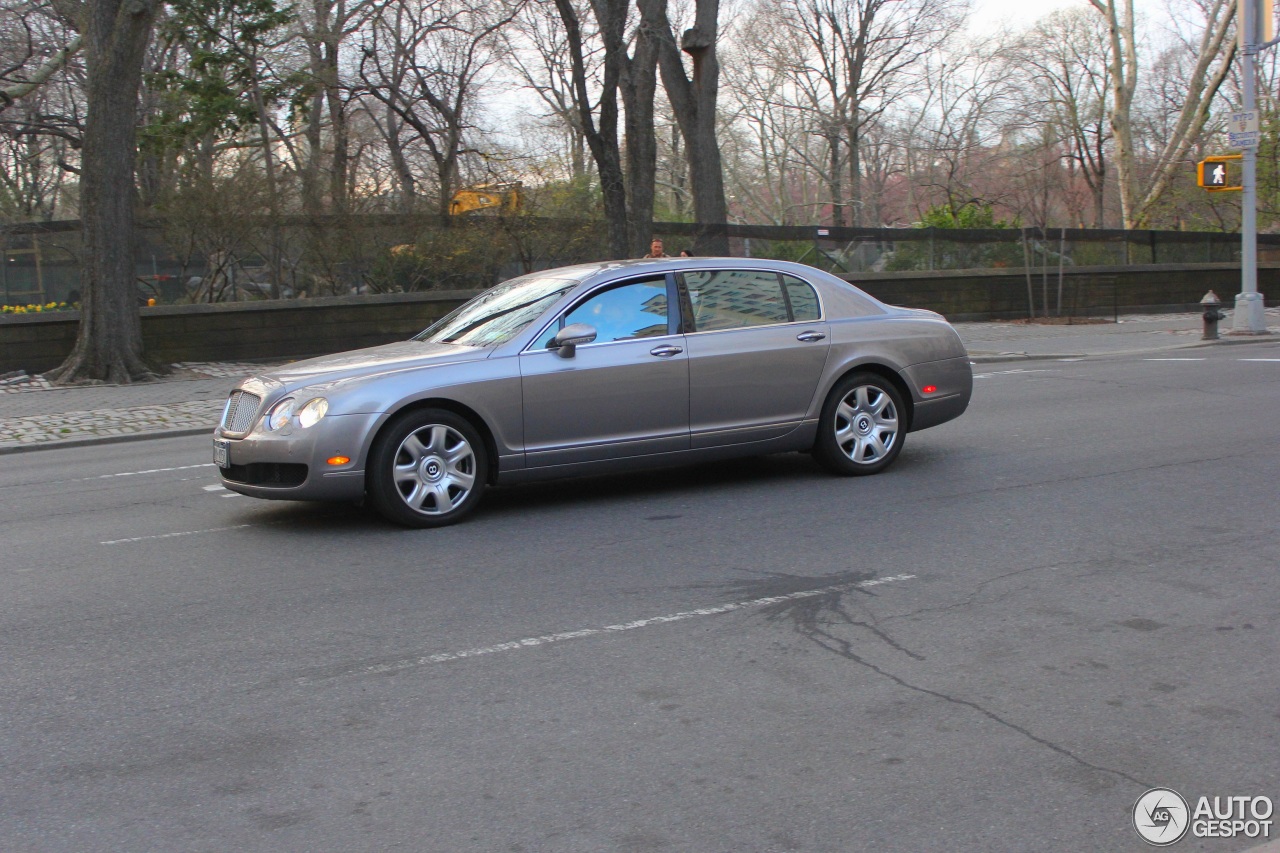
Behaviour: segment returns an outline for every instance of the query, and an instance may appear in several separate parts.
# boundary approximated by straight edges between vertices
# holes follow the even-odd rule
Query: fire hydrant
[[[1203,329],[1202,340],[1219,340],[1218,322],[1227,316],[1220,311],[1222,304],[1215,292],[1211,290],[1201,299],[1200,304],[1204,307],[1203,320]]]

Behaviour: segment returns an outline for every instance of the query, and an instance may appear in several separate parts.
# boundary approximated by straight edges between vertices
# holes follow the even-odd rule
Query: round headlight
[[[266,424],[268,429],[273,431],[278,430],[287,425],[293,413],[294,398],[286,398],[275,405],[270,411],[266,419]]]
[[[299,411],[297,416],[299,424],[303,428],[307,428],[313,425],[323,418],[327,412],[328,408],[328,400],[322,397],[317,397],[307,402]]]

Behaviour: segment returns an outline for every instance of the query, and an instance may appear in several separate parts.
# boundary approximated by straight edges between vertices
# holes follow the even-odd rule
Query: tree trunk
[[[269,244],[267,258],[271,272],[270,291],[273,299],[281,298],[281,281],[283,277],[283,268],[280,235],[281,213],[277,171],[265,101],[261,90],[258,58],[255,52],[248,57],[250,72],[252,76],[251,96],[257,117],[266,188],[271,217]]]
[[[850,126],[848,142],[849,152],[849,165],[851,220],[853,227],[862,227],[865,221],[863,209],[861,163],[860,151],[861,137],[861,123],[859,119],[859,111],[855,109],[853,121]]]
[[[1105,228],[1105,194],[1106,168],[1100,160],[1095,179],[1095,185],[1092,189],[1093,197],[1094,215],[1093,228],[1100,229]]]
[[[704,255],[726,256],[730,253],[727,230],[723,228],[728,219],[721,158],[716,133],[719,66],[716,49],[719,0],[696,0],[695,26],[683,34],[679,51],[676,47],[664,6],[661,12],[662,28],[657,34],[660,41],[659,54],[663,82],[685,142],[690,171],[695,217],[703,229],[695,241],[695,252]],[[692,57],[693,78],[686,77],[680,50]]]
[[[677,221],[683,221],[685,213],[685,200],[687,192],[688,174],[688,168],[686,159],[682,153],[681,137],[678,124],[672,124],[672,157],[671,161],[672,209]]]
[[[393,169],[396,178],[398,203],[397,212],[404,214],[412,213],[414,206],[415,184],[412,172],[405,157],[404,147],[400,137],[398,126],[400,119],[392,106],[386,105],[386,136]]]
[[[306,161],[300,165],[301,192],[304,214],[316,214],[322,212],[322,203],[320,187],[320,174],[323,151],[323,120],[325,88],[323,84],[324,66],[321,34],[328,25],[329,5],[321,0],[317,0],[313,4],[318,32],[306,35],[310,72],[308,106],[303,137],[306,141]]]
[[[618,0],[598,0],[593,4],[598,20],[601,37],[605,45],[605,61],[599,97],[600,118],[598,127],[591,107],[592,100],[588,88],[581,28],[572,0],[555,0],[555,4],[566,29],[575,95],[583,131],[595,162],[600,180],[611,259],[628,258],[630,243],[628,229],[626,191],[617,133],[618,111],[617,99],[622,63],[625,59],[624,27],[627,4]]]
[[[449,222],[452,197],[459,182],[458,156],[460,128],[455,126],[454,130],[447,136],[445,144],[441,146],[441,153],[436,162],[439,191],[437,212],[444,222]]]
[[[845,225],[844,216],[842,174],[840,161],[841,141],[838,131],[834,128],[827,134],[829,167],[828,186],[832,210],[831,215],[831,224],[835,227],[841,227]]]
[[[662,22],[660,15],[662,0],[637,0],[642,20],[635,40],[634,55],[628,63],[620,87],[624,106],[628,188],[630,198],[628,228],[630,235],[629,256],[641,257],[646,254],[652,237],[657,161],[657,142],[654,131],[654,103],[657,81],[657,41],[654,34]]]
[[[87,112],[82,154],[81,197],[82,242],[81,319],[76,344],[66,361],[49,375],[59,383],[86,381],[125,383],[150,377],[152,373],[144,358],[137,300],[134,215],[137,114],[143,62],[157,10],[156,0],[90,0],[84,8],[87,93]]]
[[[324,47],[325,84],[325,96],[330,122],[333,147],[330,178],[330,208],[333,213],[342,214],[348,210],[349,131],[347,119],[339,83],[338,52],[338,37],[331,34]]]

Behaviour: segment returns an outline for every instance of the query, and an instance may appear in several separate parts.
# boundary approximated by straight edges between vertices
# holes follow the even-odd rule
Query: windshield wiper
[[[448,343],[454,343],[459,338],[512,312],[533,306],[548,298],[546,295],[534,299],[488,315],[466,326],[455,334],[447,338],[442,339],[441,342]],[[557,298],[562,294],[553,294]]]

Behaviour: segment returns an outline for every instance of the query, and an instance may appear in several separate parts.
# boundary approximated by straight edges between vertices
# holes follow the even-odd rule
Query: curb
[[[205,435],[212,436],[213,427],[199,427],[168,430],[156,430],[133,433],[40,442],[17,445],[0,446],[0,456],[50,449],[72,448],[147,440]]]

